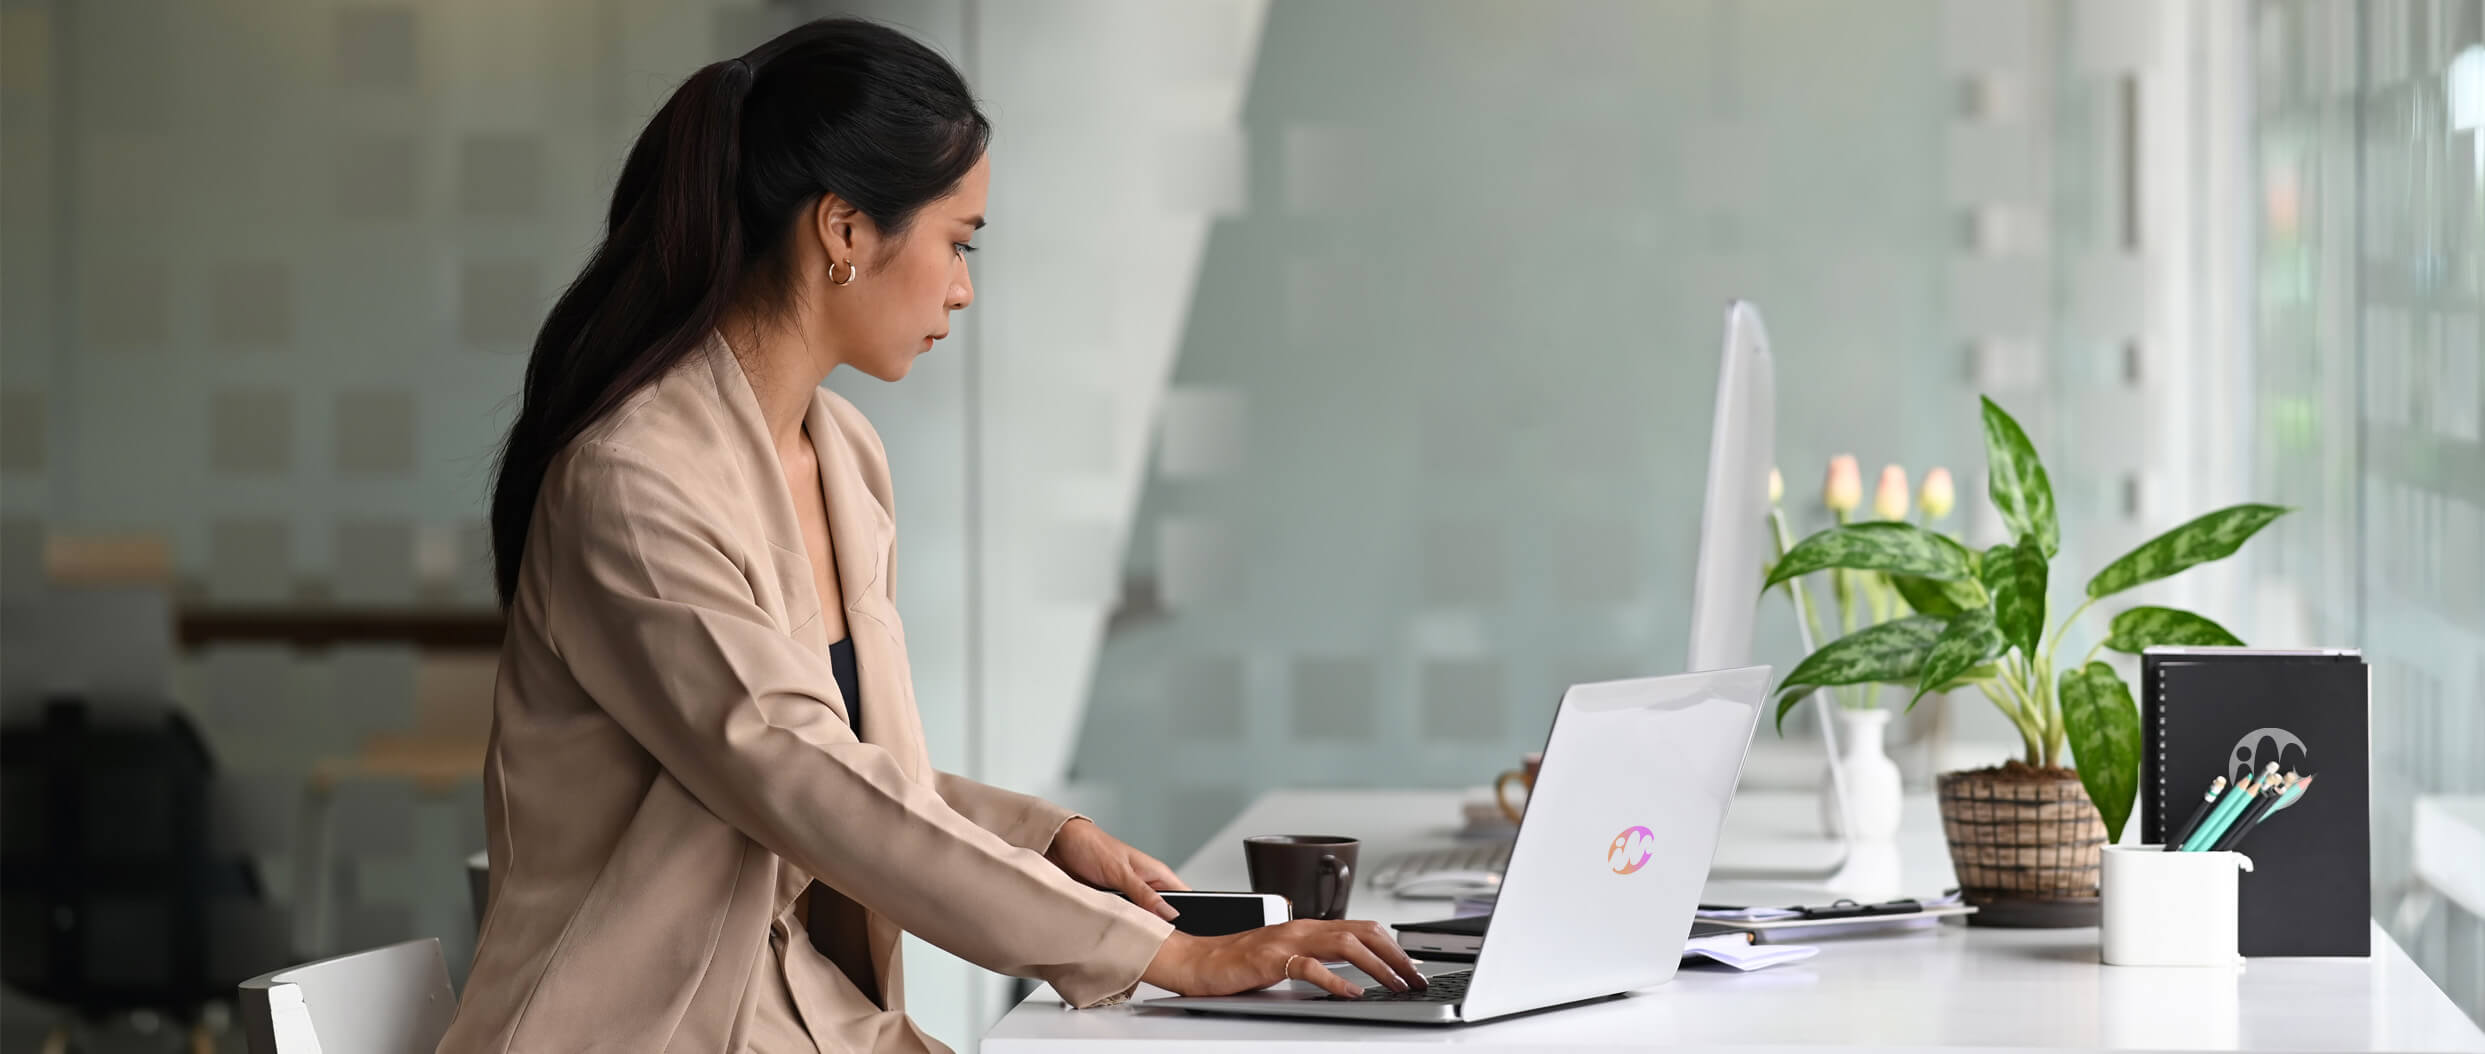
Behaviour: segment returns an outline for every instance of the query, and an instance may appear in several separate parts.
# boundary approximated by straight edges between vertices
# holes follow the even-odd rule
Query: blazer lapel
[[[813,401],[805,422],[817,452],[839,585],[858,670],[863,740],[887,748],[911,777],[923,782],[931,776],[913,695],[902,630],[887,584],[895,526],[888,510],[869,488],[855,448],[836,421],[823,391]]]
[[[828,643],[817,617],[821,606],[804,543],[799,519],[786,488],[783,463],[776,452],[746,373],[721,336],[712,336],[707,349],[707,364],[725,413],[724,427],[734,443],[767,548],[761,555],[768,565],[754,570],[768,573],[776,587],[782,609],[776,612],[783,628],[793,638],[825,653]]]
[[[888,510],[871,491],[855,448],[834,419],[825,390],[815,395],[805,422],[817,453],[849,635],[855,649],[863,741],[886,749],[911,779],[928,784],[933,775],[913,693],[902,628],[888,587],[895,524]],[[894,922],[876,912],[870,912],[865,937],[885,1009],[903,1009],[902,932]]]

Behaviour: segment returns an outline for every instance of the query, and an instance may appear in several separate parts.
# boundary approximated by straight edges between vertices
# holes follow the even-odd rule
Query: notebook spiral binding
[[[2156,693],[2156,732],[2149,760],[2156,771],[2156,785],[2157,805],[2155,812],[2161,830],[2157,836],[2161,841],[2172,836],[2173,818],[2169,816],[2168,771],[2165,756],[2167,701],[2166,686],[2166,671],[2161,667],[2154,671],[2156,676],[2153,688]]]

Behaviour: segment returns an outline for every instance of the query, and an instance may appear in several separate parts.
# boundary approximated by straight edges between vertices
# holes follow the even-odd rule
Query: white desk
[[[1327,1051],[1375,1045],[1455,1045],[1474,1050],[1721,1048],[1790,1050],[1835,1047],[1995,1050],[2046,1047],[2105,1049],[2485,1050],[2485,1038],[2386,935],[2377,931],[2371,960],[2257,959],[2239,971],[2105,967],[2097,962],[2095,929],[2009,931],[1949,925],[1929,932],[1825,941],[1815,960],[1748,974],[1687,970],[1668,985],[1624,999],[1462,1028],[1436,1029],[1201,1016],[1125,1005],[1084,1011],[1068,1009],[1045,987],[1011,1010],[982,1041],[983,1054],[1030,1054],[1098,1050]],[[1239,840],[1254,833],[1327,833],[1360,836],[1367,865],[1394,851],[1448,842],[1456,792],[1293,791],[1272,793],[1248,808],[1179,869],[1187,881],[1202,889],[1247,889]],[[1879,867],[1896,866],[1911,891],[1935,892],[1950,881],[1930,798],[1918,797],[1896,846],[1877,853]],[[1739,798],[1728,838],[1747,845],[1789,839],[1802,831],[1814,805],[1807,794],[1746,794]],[[1349,915],[1388,922],[1441,916],[1446,902],[1395,900],[1358,886]],[[1749,883],[1713,883],[1712,901],[1764,891]],[[1143,985],[1138,998],[1166,994]]]

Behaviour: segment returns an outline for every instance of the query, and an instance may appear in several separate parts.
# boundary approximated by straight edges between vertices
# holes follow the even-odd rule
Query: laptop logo
[[[1653,853],[1654,833],[1644,826],[1634,826],[1622,831],[1613,841],[1606,856],[1609,867],[1616,875],[1629,875],[1641,870],[1649,861]]]

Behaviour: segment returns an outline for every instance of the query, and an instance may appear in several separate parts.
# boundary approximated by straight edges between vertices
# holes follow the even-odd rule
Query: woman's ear
[[[823,193],[812,210],[813,236],[830,263],[837,265],[856,264],[867,258],[870,247],[864,243],[870,239],[869,220],[852,205],[834,193]]]

